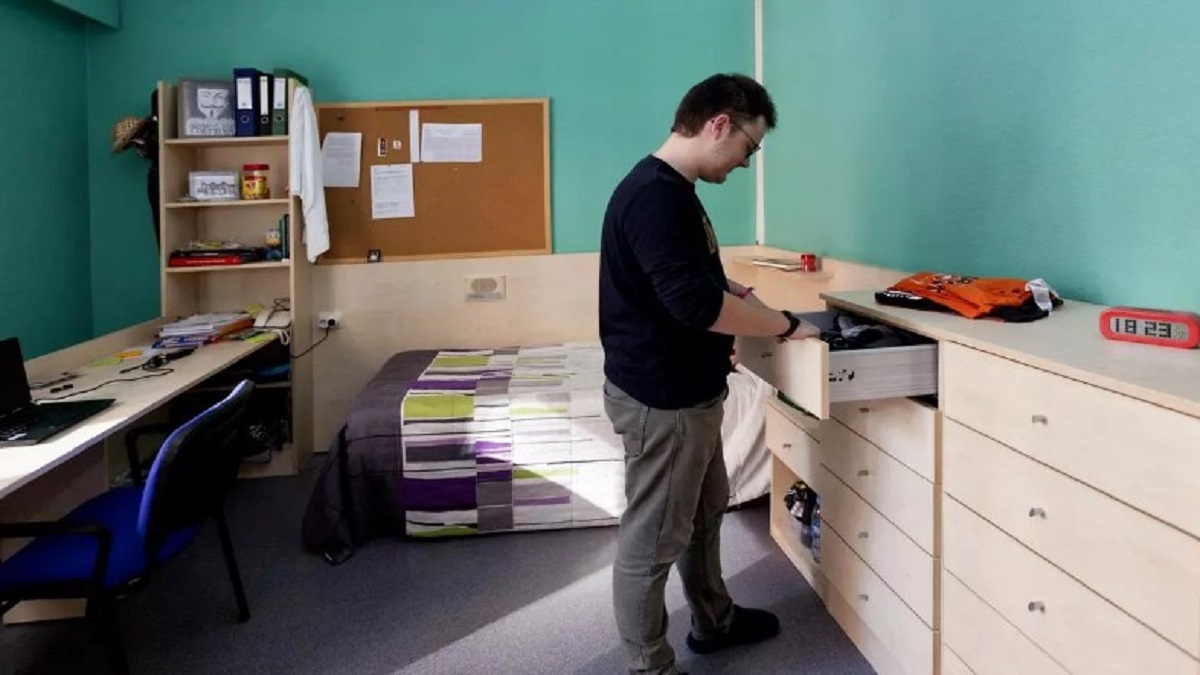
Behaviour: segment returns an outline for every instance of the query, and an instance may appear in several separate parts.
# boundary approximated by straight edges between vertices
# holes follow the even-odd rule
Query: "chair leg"
[[[215,516],[221,544],[228,571],[234,589],[239,611],[238,622],[247,622],[250,617],[248,603],[238,569],[227,523],[222,511],[218,510]]]
[[[115,675],[128,675],[129,669],[126,654],[118,625],[115,602],[112,598],[102,595],[97,595],[90,598],[87,603],[86,613],[87,619],[93,630],[98,641],[104,649],[108,662],[110,671]]]

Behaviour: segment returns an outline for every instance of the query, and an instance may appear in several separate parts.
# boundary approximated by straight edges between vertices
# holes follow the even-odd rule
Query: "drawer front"
[[[944,491],[1120,607],[1196,657],[1200,655],[1200,541],[1065,476],[949,419],[943,431]]]
[[[735,342],[739,363],[775,387],[800,407],[822,420],[830,418],[830,405],[835,402],[869,400],[935,394],[937,390],[937,365],[938,345],[934,343],[831,352],[827,343],[817,338],[780,342],[772,337],[738,337]],[[838,312],[826,311],[796,314],[825,330],[832,329]]]
[[[1006,675],[1010,673],[1025,675],[1068,675],[1066,670],[984,602],[952,574],[944,573],[942,586],[943,620],[943,643],[966,663],[962,672],[973,672],[979,675]],[[943,674],[956,671],[948,670],[943,650]]]
[[[798,426],[791,416],[777,409],[773,403],[766,406],[765,421],[765,437],[768,450],[782,461],[791,472],[814,488],[819,490],[816,482],[819,467],[820,443],[804,428]]]
[[[944,644],[941,649],[941,658],[942,662],[941,669],[941,675],[975,675],[957,655]]]
[[[830,583],[853,609],[903,670],[914,675],[932,674],[935,633],[911,611],[900,599],[854,552],[832,526],[821,528],[821,567]]]
[[[846,542],[871,569],[930,627],[936,629],[933,610],[935,569],[934,559],[894,525],[852,491],[839,479],[822,467],[819,474],[821,514],[822,522],[828,524],[844,536]]]
[[[934,542],[934,486],[919,475],[839,423],[833,420],[823,427],[820,462],[886,518],[896,525],[928,554],[935,555]]]
[[[906,397],[858,403],[838,403],[831,406],[831,416],[883,450],[932,483],[936,482],[935,463],[935,451],[940,413],[934,406]]]
[[[740,363],[784,394],[793,402],[819,419],[829,419],[828,345],[818,339],[790,340],[782,343],[774,338],[750,337],[738,337],[735,348]]]
[[[1034,553],[948,496],[943,499],[943,566],[1010,623],[1070,672],[1092,675],[1140,673],[1171,675],[1196,672],[1196,662],[1187,654]],[[1114,535],[1113,545],[1120,545]]]
[[[1119,499],[1200,537],[1200,419],[1188,416],[962,346],[946,345],[943,349],[945,388],[941,398],[945,415]]]

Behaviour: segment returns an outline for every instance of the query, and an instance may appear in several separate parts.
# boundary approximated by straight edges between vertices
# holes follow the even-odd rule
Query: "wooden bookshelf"
[[[289,136],[178,138],[177,87],[171,82],[158,83],[160,134],[160,255],[161,313],[167,317],[245,309],[256,305],[270,309],[278,298],[287,298],[292,320],[290,352],[298,355],[313,345],[316,319],[312,309],[311,266],[303,254],[303,216],[298,199],[288,195],[289,157]],[[246,463],[242,476],[292,475],[298,472],[312,452],[312,353],[290,360],[288,438],[267,466]],[[290,257],[284,260],[227,265],[169,267],[170,252],[190,246],[194,241],[237,241],[246,246],[264,246],[266,231],[277,229],[283,215],[287,214]],[[181,201],[188,193],[189,171],[229,171],[239,175],[243,164],[268,164],[271,199],[218,201]],[[299,83],[290,79],[287,94],[290,101]]]

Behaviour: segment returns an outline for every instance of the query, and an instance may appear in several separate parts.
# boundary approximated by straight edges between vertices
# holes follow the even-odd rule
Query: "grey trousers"
[[[625,491],[627,503],[619,524],[617,553],[613,571],[614,612],[619,634],[626,649],[631,673],[675,674],[675,653],[666,638],[667,626],[664,591],[671,565],[676,564],[692,615],[691,632],[698,640],[726,634],[732,621],[732,602],[723,581],[720,558],[720,528],[729,497],[729,485],[721,442],[721,429],[725,394],[692,408],[665,411],[645,406],[608,381],[604,387],[605,410],[616,432],[622,436],[625,454]]]

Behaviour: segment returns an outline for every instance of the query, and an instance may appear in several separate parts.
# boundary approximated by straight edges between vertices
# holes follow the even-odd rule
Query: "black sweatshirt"
[[[728,286],[714,232],[692,184],[667,163],[650,155],[639,162],[614,190],[605,215],[602,232],[599,289],[600,335],[605,352],[605,375],[615,385],[644,404],[654,408],[676,409],[695,405],[723,394],[731,367],[733,337],[708,331],[719,315]]]

